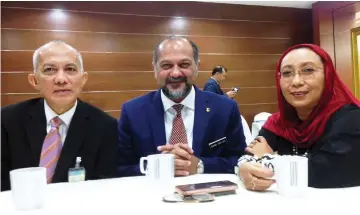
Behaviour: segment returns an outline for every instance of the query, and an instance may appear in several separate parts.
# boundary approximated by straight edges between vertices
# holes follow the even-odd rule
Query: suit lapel
[[[166,144],[165,126],[164,119],[164,110],[161,98],[161,92],[159,89],[155,94],[152,101],[152,104],[149,106],[147,115],[148,115],[153,137],[153,142],[155,146],[155,147]]]
[[[195,95],[195,114],[194,118],[193,139],[193,148],[195,155],[199,156],[201,154],[203,147],[202,147],[204,135],[207,129],[208,123],[209,120],[213,113],[211,110],[212,108],[210,104],[209,106],[209,103],[207,95],[194,86],[196,94]]]
[[[218,91],[222,96],[224,94],[220,86],[217,81],[212,78],[211,77],[212,82],[217,86],[218,90]]]
[[[32,154],[34,162],[38,167],[39,164],[41,151],[43,143],[44,140],[47,133],[46,128],[46,120],[44,107],[44,103],[43,99],[39,99],[39,101],[30,109],[28,117],[25,122],[25,127],[27,138],[29,141]]]
[[[62,178],[63,175],[67,174],[69,168],[75,166],[75,162],[76,156],[83,142],[84,131],[88,131],[87,127],[89,126],[88,119],[89,121],[88,109],[86,108],[86,104],[79,100],[74,114],[69,127],[68,130],[65,142],[63,146],[59,160],[53,178],[53,182],[59,182]]]
[[[215,81],[216,84],[221,95],[223,95],[224,94],[219,84]]]

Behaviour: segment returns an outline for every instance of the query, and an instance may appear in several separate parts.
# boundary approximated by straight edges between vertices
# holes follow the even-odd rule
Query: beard
[[[184,75],[184,77],[180,77],[176,78],[169,77],[166,81],[166,83],[162,88],[162,90],[166,97],[167,97],[171,100],[176,101],[182,100],[183,99],[190,93],[192,85],[191,83],[188,83],[187,79]],[[167,84],[172,83],[182,83],[180,82],[185,82],[185,87],[184,89],[170,90],[169,89],[167,86]]]

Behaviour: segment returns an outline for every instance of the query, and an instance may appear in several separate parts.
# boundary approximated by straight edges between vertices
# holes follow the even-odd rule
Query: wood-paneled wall
[[[351,29],[355,28],[360,26],[360,23],[356,23],[356,19],[355,16],[356,12],[360,12],[360,2],[350,1],[346,2],[317,2],[313,4],[313,20],[314,38],[314,42],[319,45],[330,54],[338,72],[340,77],[350,90],[354,93],[354,85],[351,50]]]
[[[273,112],[277,111],[277,104],[275,84],[275,68],[280,55],[286,48],[297,43],[312,42],[312,10],[302,9],[236,5],[196,2],[2,2],[1,12],[2,36],[1,65],[1,98],[2,106],[39,96],[35,90],[27,83],[27,74],[32,71],[32,55],[34,50],[50,40],[59,39],[65,41],[80,51],[84,60],[84,68],[89,74],[89,80],[80,98],[99,107],[113,116],[118,118],[122,102],[157,89],[151,64],[153,48],[166,36],[173,34],[186,35],[199,45],[201,62],[199,74],[196,84],[201,88],[210,76],[213,67],[220,64],[229,68],[228,77],[223,86],[225,92],[235,85],[241,88],[236,98],[241,112],[250,124],[254,115],[262,111]]]

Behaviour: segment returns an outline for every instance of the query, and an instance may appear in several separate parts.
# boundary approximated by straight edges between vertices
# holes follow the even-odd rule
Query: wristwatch
[[[197,165],[197,174],[201,174],[204,173],[204,165],[202,161],[200,159]]]

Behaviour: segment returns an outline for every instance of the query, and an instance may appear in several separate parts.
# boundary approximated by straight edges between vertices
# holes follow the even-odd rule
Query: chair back
[[[248,146],[249,144],[254,138],[253,138],[249,127],[247,122],[243,116],[241,114],[242,125],[244,133],[245,139]]]
[[[252,137],[255,138],[258,136],[260,130],[267,120],[272,114],[270,113],[264,112],[262,112],[254,116],[254,122],[252,124],[252,130],[251,128]]]

